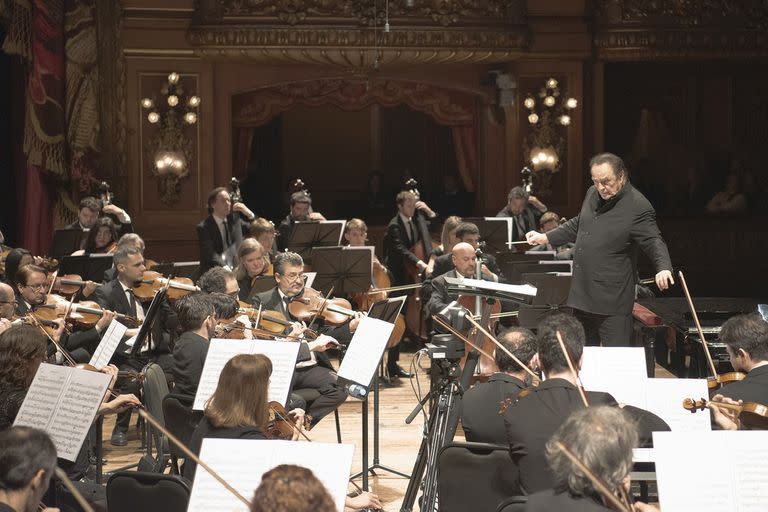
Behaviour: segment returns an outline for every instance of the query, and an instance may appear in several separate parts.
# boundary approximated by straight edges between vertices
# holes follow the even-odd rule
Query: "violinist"
[[[480,232],[478,227],[473,223],[464,222],[458,225],[455,234],[456,238],[461,242],[469,243],[476,252],[480,242]],[[494,256],[483,252],[481,256],[482,262],[481,267],[482,279],[497,282],[502,278],[500,269]],[[441,256],[436,259],[434,264],[433,277],[438,277],[453,269],[453,257],[452,252]]]
[[[250,304],[254,294],[252,289],[255,282],[261,278],[268,278],[265,274],[268,269],[270,262],[268,254],[265,250],[263,245],[257,240],[253,238],[246,238],[240,245],[238,249],[238,265],[235,270],[235,275],[239,289],[239,299]]]
[[[205,272],[199,279],[197,284],[201,291],[208,293],[221,293],[237,299],[239,294],[239,287],[238,282],[235,278],[235,274],[231,271],[222,267],[214,267]]]
[[[302,343],[291,388],[292,390],[308,388],[317,389],[321,396],[308,405],[307,413],[313,418],[313,426],[323,417],[331,412],[346,399],[346,393],[335,385],[337,377],[329,358],[324,353],[327,349],[338,345],[338,341],[347,342],[351,340],[351,334],[359,322],[359,316],[338,327],[324,326],[318,331],[326,335],[308,343]],[[302,295],[304,291],[303,260],[299,254],[288,252],[277,254],[274,265],[274,276],[277,286],[271,290],[256,295],[256,303],[266,309],[282,313],[285,317],[294,321],[291,328],[291,335],[300,334],[304,328],[290,313],[288,306],[293,299]]]
[[[17,302],[16,296],[13,289],[8,284],[0,283],[0,334],[11,327],[11,320],[14,316]]]
[[[541,321],[537,329],[537,355],[534,361],[544,373],[545,380],[536,387],[528,389],[526,394],[505,410],[503,414],[511,458],[520,471],[521,486],[526,494],[552,488],[556,480],[545,460],[545,445],[554,432],[562,425],[571,413],[584,407],[579,390],[578,374],[581,364],[585,337],[583,327],[573,315],[558,312],[550,315]],[[670,430],[668,425],[654,414],[631,406],[623,406],[624,410],[638,422],[641,446],[649,446],[652,442],[652,431]],[[620,406],[609,393],[584,391],[589,407],[599,405]],[[563,339],[568,354],[575,368],[575,374],[570,372],[568,361],[560,346],[557,336],[558,331]]]
[[[323,221],[327,219],[320,213],[312,211],[312,200],[310,194],[304,190],[293,193],[290,197],[290,212],[280,223],[278,227],[279,234],[278,243],[278,251],[285,251],[290,238],[292,227],[295,222],[310,221]]]
[[[108,217],[103,217],[98,219],[94,226],[90,229],[81,249],[72,253],[73,256],[77,256],[95,254],[108,254],[112,252],[116,249],[117,237],[117,232],[114,222]]]
[[[514,219],[513,228],[513,241],[525,240],[526,234],[530,231],[535,229],[539,224],[539,220],[547,210],[547,206],[542,203],[539,199],[526,193],[523,187],[517,186],[510,190],[508,194],[508,201],[507,206],[498,212],[496,217],[510,217]]]
[[[134,247],[143,254],[145,251],[145,243],[139,235],[135,233],[127,233],[118,238],[115,250],[116,251],[123,247],[129,246]],[[103,282],[106,283],[114,280],[117,276],[117,272],[114,263],[112,267],[104,272]]]
[[[502,350],[497,349],[493,352],[498,371],[489,377],[487,382],[476,384],[464,393],[461,403],[461,421],[467,442],[480,442],[506,445],[507,439],[503,418],[499,415],[500,404],[508,400],[514,401],[520,392],[531,384],[527,373]],[[498,341],[521,361],[526,363],[529,368],[534,369],[533,360],[537,350],[536,336],[529,330],[524,328],[509,328],[498,337]]]
[[[260,243],[270,263],[273,262],[277,252],[277,244],[275,244],[276,231],[274,223],[267,219],[260,217],[251,222],[250,227],[250,236]]]
[[[255,214],[244,204],[240,202],[232,203],[230,193],[225,187],[219,187],[211,190],[207,202],[209,216],[197,225],[196,229],[200,247],[200,271],[204,272],[215,266],[227,266],[231,269],[235,267],[236,261],[236,248],[248,232],[248,224],[238,215],[233,215],[234,213],[243,214],[250,222],[256,218]]]
[[[35,512],[49,488],[57,459],[57,452],[52,440],[44,431],[30,427],[16,426],[0,432],[0,512]],[[53,512],[59,509],[44,508],[44,511]]]
[[[638,502],[633,505],[624,500],[630,489],[630,475],[633,464],[633,449],[638,445],[638,431],[632,418],[622,410],[605,406],[597,406],[573,412],[563,423],[546,444],[546,460],[553,476],[551,488],[529,495],[525,510],[533,512],[556,511],[568,512],[615,511],[594,480],[600,481],[619,502],[626,504],[626,510],[645,512],[659,510],[653,506]],[[590,472],[589,476],[559,448],[557,442],[566,447]]]
[[[758,312],[730,317],[722,326],[719,335],[719,340],[724,343],[732,365],[735,371],[746,373],[746,377],[742,380],[733,382],[723,386],[718,393],[733,400],[763,404],[768,404],[768,324]]]
[[[174,392],[193,399],[196,394],[208,350],[210,339],[214,336],[217,320],[213,300],[210,295],[202,292],[194,292],[177,300],[174,306],[177,312],[179,326],[182,333],[176,341],[173,348],[173,362]]]

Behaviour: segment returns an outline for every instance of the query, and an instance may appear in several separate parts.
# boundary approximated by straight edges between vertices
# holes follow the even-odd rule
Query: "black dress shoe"
[[[110,441],[111,445],[118,446],[126,446],[128,442],[127,434],[119,430],[114,430],[111,436],[111,440]]]
[[[408,372],[398,365],[393,366],[395,367],[388,368],[388,373],[391,378],[399,377],[408,378],[412,378],[414,374]]]

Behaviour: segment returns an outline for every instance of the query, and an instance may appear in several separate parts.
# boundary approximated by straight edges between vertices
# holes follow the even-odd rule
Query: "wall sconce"
[[[190,126],[196,124],[198,119],[197,110],[201,102],[200,96],[188,95],[181,83],[179,73],[173,72],[168,75],[167,80],[160,89],[160,97],[156,100],[145,96],[139,103],[146,114],[146,119],[150,124],[159,127],[147,146],[146,153],[153,175],[157,177],[161,201],[169,206],[175,204],[180,199],[180,180],[190,175],[188,166],[192,156],[192,144],[184,132],[184,125]]]
[[[523,105],[527,111],[526,118],[530,127],[530,132],[524,139],[523,143],[524,153],[527,159],[526,164],[531,166],[534,172],[533,177],[536,194],[545,197],[549,195],[552,175],[560,170],[561,164],[561,155],[565,155],[566,147],[565,130],[571,124],[574,112],[578,105],[578,99],[561,94],[558,81],[554,78],[548,78],[541,89],[535,94],[527,94],[523,101]]]

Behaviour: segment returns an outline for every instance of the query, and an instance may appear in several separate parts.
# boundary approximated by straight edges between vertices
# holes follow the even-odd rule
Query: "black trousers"
[[[121,371],[131,371],[140,372],[151,360],[143,356],[129,357],[122,355],[113,359]],[[125,379],[118,381],[117,388],[121,394],[133,394],[140,398],[142,385],[140,380]],[[167,380],[172,375],[173,359],[171,354],[160,354],[152,357],[152,361],[160,365],[164,371]],[[114,430],[119,430],[125,433],[128,431],[131,417],[131,410],[129,409],[117,415]]]
[[[292,391],[300,389],[315,389],[320,393],[319,397],[309,403],[306,413],[312,416],[312,426],[316,424],[325,416],[332,412],[342,403],[347,399],[347,393],[336,385],[337,379],[337,375],[328,368],[318,365],[313,366],[304,368],[297,368],[294,372],[291,388]]]
[[[617,347],[630,345],[632,330],[632,314],[620,315],[601,315],[574,309],[574,313],[578,320],[583,324],[585,332],[587,346],[612,346]]]

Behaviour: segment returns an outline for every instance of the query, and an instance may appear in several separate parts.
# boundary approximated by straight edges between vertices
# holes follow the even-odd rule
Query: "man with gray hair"
[[[547,206],[534,196],[527,194],[522,187],[516,186],[509,191],[508,196],[508,201],[507,206],[497,213],[497,217],[510,217],[514,219],[513,228],[513,241],[517,241],[524,240],[526,233],[536,228],[542,215],[547,211]]]
[[[554,488],[538,492],[529,496],[525,511],[538,512],[555,510],[566,512],[581,512],[614,510],[608,498],[603,496],[591,479],[563,452],[563,446],[591,471],[612,493],[620,501],[629,491],[633,457],[632,449],[638,446],[638,433],[632,418],[621,409],[608,406],[596,406],[573,412],[546,444],[546,458],[554,479]],[[633,510],[650,511],[658,509],[643,503],[635,503]]]
[[[586,327],[588,345],[629,346],[632,329],[632,310],[635,298],[635,286],[637,282],[637,253],[640,248],[652,262],[656,272],[655,281],[659,290],[665,290],[674,283],[669,253],[656,222],[655,210],[649,201],[629,183],[627,170],[622,159],[612,153],[602,153],[593,157],[589,163],[593,186],[587,191],[580,214],[548,233],[528,232],[525,239],[532,245],[550,244],[555,247],[574,241],[573,274],[567,305],[575,309],[578,318]]]
[[[15,426],[0,432],[0,512],[35,512],[49,488],[50,481],[57,463],[57,455],[55,447],[49,436],[41,430],[28,427]]]

